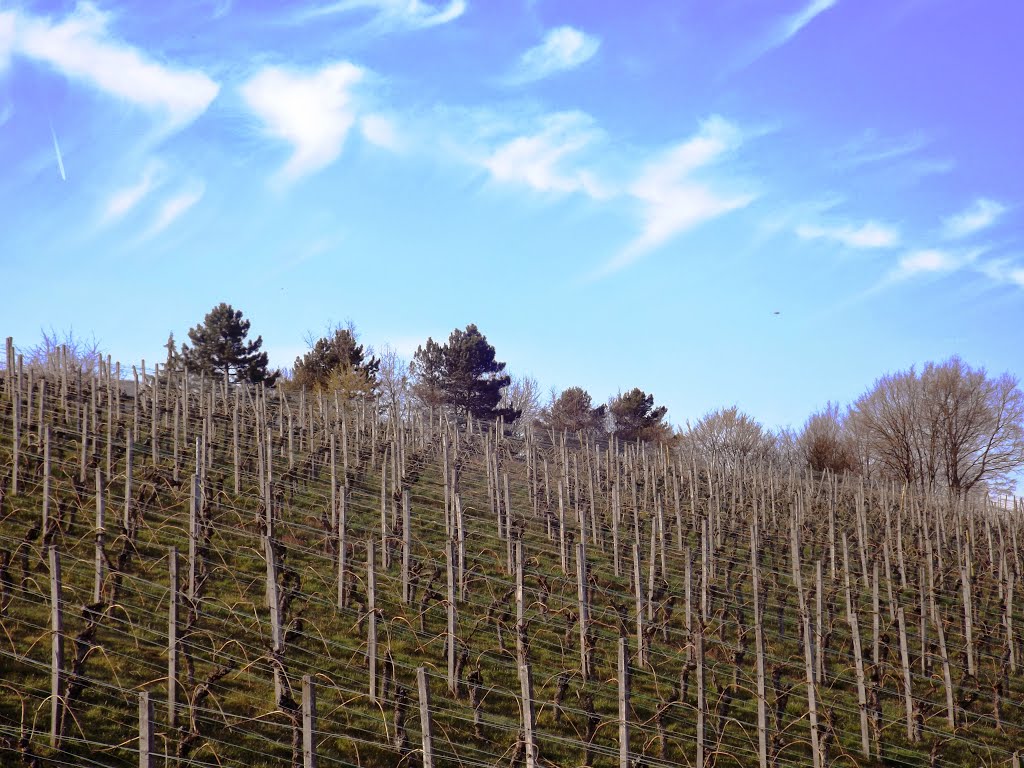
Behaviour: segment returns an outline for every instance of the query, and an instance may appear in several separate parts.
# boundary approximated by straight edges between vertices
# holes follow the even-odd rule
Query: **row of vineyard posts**
[[[456,423],[439,412],[387,413],[373,400],[304,391],[292,394],[142,366],[128,377],[107,358],[88,374],[58,354],[45,366],[25,366],[8,338],[0,417],[0,661],[7,705],[0,706],[0,749],[31,765],[88,758],[130,764],[216,765],[226,760],[298,765],[647,765],[994,765],[1019,767],[1024,721],[1017,578],[1022,568],[1021,509],[960,502],[887,484],[753,466],[718,466],[661,446],[598,442],[499,423]]]

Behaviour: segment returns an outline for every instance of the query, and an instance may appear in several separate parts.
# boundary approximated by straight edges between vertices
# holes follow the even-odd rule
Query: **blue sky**
[[[444,340],[453,328],[476,322],[514,374],[534,376],[544,389],[581,385],[599,401],[636,385],[652,393],[676,424],[734,402],[769,426],[797,425],[829,399],[848,403],[884,373],[956,354],[995,373],[1024,373],[1020,331],[1024,313],[1024,104],[1020,97],[1024,5],[1014,0],[810,0],[622,3],[617,0],[347,0],[295,3],[210,1],[41,3],[0,1],[0,327],[28,347],[44,326],[91,334],[122,362],[161,360],[168,331],[180,339],[220,300],[244,311],[277,365],[291,365],[307,334],[350,319],[370,345],[390,344],[407,357],[428,336]]]

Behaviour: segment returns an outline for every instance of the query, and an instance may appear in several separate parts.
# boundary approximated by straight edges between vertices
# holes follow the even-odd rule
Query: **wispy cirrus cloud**
[[[12,51],[13,51],[15,28],[15,15],[11,12],[0,13],[0,73],[2,73],[8,68]]]
[[[156,162],[151,162],[146,166],[140,179],[135,183],[116,190],[109,198],[105,206],[101,219],[101,223],[109,223],[121,218],[139,205],[160,183],[159,175],[161,170],[161,165]]]
[[[873,221],[869,221],[856,225],[843,224],[827,226],[803,224],[796,228],[796,235],[802,239],[811,240],[819,239],[837,243],[846,248],[859,249],[875,249],[895,247],[900,241],[899,231],[893,227]]]
[[[454,21],[465,13],[467,6],[465,0],[450,0],[446,3],[436,5],[422,0],[341,0],[321,7],[313,7],[298,14],[298,20],[307,20],[327,16],[362,11],[369,11],[374,14],[371,26],[382,31],[394,31],[423,29],[441,25]]]
[[[966,237],[991,227],[1006,210],[1006,206],[996,201],[986,198],[978,198],[966,209],[945,219],[942,228],[944,237],[948,239],[958,239]]]
[[[160,234],[191,209],[202,199],[205,193],[205,183],[201,181],[195,181],[190,184],[165,200],[159,208],[153,222],[143,235],[143,239],[148,239]]]
[[[611,193],[597,178],[594,172],[581,164],[567,162],[582,151],[600,141],[602,136],[591,117],[581,112],[564,112],[544,116],[535,130],[499,144],[481,163],[496,181],[525,185],[538,191],[561,193],[580,192],[601,200]]]
[[[112,17],[89,2],[81,2],[60,22],[12,10],[0,15],[0,39],[5,33],[12,36],[10,47],[14,54],[45,64],[70,79],[83,82],[102,92],[161,116],[167,130],[178,129],[193,121],[206,110],[219,92],[219,85],[201,71],[157,62],[137,48],[113,36],[108,27]]]
[[[798,11],[786,17],[780,22],[770,42],[769,48],[781,46],[797,35],[803,29],[821,14],[836,5],[837,0],[812,0],[808,4]]]
[[[913,251],[901,256],[895,268],[890,275],[891,280],[902,280],[921,275],[949,273],[957,270],[964,266],[970,260],[967,256],[944,250],[932,248]]]
[[[571,26],[559,26],[548,31],[541,42],[523,53],[506,80],[511,84],[523,84],[543,79],[557,73],[573,69],[583,64],[596,54],[600,46],[599,39]]]
[[[361,134],[370,143],[382,148],[397,151],[403,148],[403,142],[393,120],[383,114],[369,114],[360,118],[359,123]]]
[[[66,181],[67,177],[63,160],[63,156],[60,147],[55,130],[51,124],[51,133],[58,169],[62,180]]]
[[[978,265],[978,270],[997,283],[1007,284],[1024,289],[1024,265],[1012,261],[1006,258],[990,259]]]
[[[716,184],[694,174],[717,162],[740,146],[742,134],[735,125],[717,115],[704,121],[696,134],[676,145],[649,162],[626,192],[641,203],[643,225],[640,233],[592,276],[603,277],[623,269],[680,234],[727,213],[748,206],[757,196],[752,192],[727,193],[719,190]]]
[[[241,93],[247,105],[262,122],[267,135],[291,144],[294,152],[278,173],[279,180],[289,182],[322,169],[334,162],[340,154],[347,136],[358,115],[352,90],[365,76],[365,70],[349,62],[341,61],[313,71],[307,71],[273,67],[263,68],[242,86]],[[375,136],[372,126],[368,137]]]
[[[783,46],[795,37],[816,18],[837,4],[838,0],[811,0],[799,10],[781,18],[745,51],[731,66],[731,70],[741,70],[773,50]]]

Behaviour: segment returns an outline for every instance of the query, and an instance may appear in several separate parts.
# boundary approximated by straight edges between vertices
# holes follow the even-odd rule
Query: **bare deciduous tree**
[[[761,424],[747,414],[740,411],[736,405],[706,413],[688,432],[688,436],[697,450],[713,465],[736,466],[740,464],[768,460],[774,453],[774,441],[771,434],[763,428]]]
[[[24,351],[24,364],[31,366],[45,366],[57,362],[62,356],[75,368],[80,368],[89,375],[96,369],[99,360],[104,354],[99,341],[93,336],[85,337],[76,334],[72,327],[59,332],[52,327],[40,331],[41,338],[38,343]]]
[[[835,473],[852,472],[857,469],[857,462],[851,438],[846,428],[844,416],[837,403],[828,402],[824,409],[813,414],[808,418],[798,439],[798,448],[805,465],[816,471],[828,470]]]
[[[1011,474],[1024,465],[1024,397],[1015,378],[1007,374],[991,380],[983,369],[973,369],[957,356],[942,363],[927,363],[919,375],[914,369],[884,376],[851,406],[848,421],[852,438],[870,471],[926,488],[943,485],[958,497],[978,487],[1006,485]]]
[[[404,418],[407,413],[409,402],[411,374],[411,368],[409,362],[404,359],[390,345],[384,345],[379,352],[377,375],[378,390],[381,398],[382,405],[391,418]]]
[[[524,427],[535,422],[541,414],[540,399],[540,388],[536,379],[528,375],[520,377],[512,377],[511,382],[502,392],[502,399],[498,405],[502,408],[520,411],[519,424]]]

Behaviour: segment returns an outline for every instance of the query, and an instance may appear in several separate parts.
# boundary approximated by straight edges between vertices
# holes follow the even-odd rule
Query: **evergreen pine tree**
[[[268,372],[268,354],[259,350],[263,344],[261,335],[252,341],[246,341],[250,328],[250,321],[243,318],[242,312],[225,303],[220,303],[206,315],[203,324],[195,326],[188,333],[193,346],[181,345],[180,356],[186,368],[191,372],[223,377],[225,373],[238,382],[263,383],[267,386],[274,386],[279,372]]]
[[[458,414],[484,420],[493,420],[501,416],[511,422],[520,416],[519,409],[499,407],[502,391],[510,382],[510,377],[503,373],[506,363],[497,361],[494,348],[473,323],[464,330],[454,329],[444,347],[431,340],[417,350],[414,358],[417,369],[421,397],[430,405],[433,398],[452,408]]]

